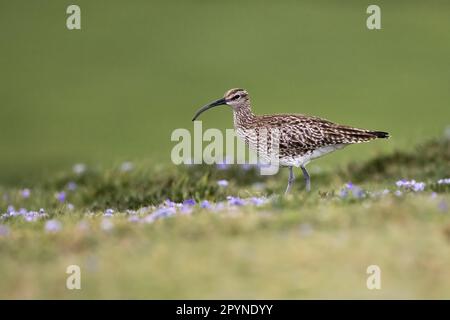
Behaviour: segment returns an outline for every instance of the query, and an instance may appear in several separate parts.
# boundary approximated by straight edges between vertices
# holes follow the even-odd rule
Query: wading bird
[[[278,143],[278,163],[289,168],[289,178],[286,193],[290,191],[294,181],[293,167],[300,167],[304,176],[307,191],[310,191],[310,177],[305,166],[312,160],[352,144],[365,142],[380,138],[390,138],[387,132],[362,129],[337,124],[317,117],[295,114],[255,115],[251,109],[250,99],[247,90],[236,88],[227,91],[223,97],[204,106],[197,111],[192,120],[195,121],[201,113],[216,106],[227,105],[233,109],[234,119],[234,126],[237,136],[243,139],[249,147],[257,152],[258,156],[270,159],[269,152],[270,143],[261,143],[260,137],[264,131],[268,140],[275,141],[275,136]]]

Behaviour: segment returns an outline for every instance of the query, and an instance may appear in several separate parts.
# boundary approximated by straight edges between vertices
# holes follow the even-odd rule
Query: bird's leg
[[[295,177],[293,172],[293,168],[291,165],[289,168],[289,175],[288,184],[286,189],[285,194],[288,194],[290,191],[292,186],[295,179]]]
[[[309,192],[311,188],[310,181],[310,177],[305,167],[303,166],[301,166],[302,171],[304,176],[306,187],[306,191]]]

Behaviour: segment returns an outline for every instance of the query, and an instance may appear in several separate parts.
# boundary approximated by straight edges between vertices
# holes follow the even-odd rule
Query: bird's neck
[[[234,126],[237,127],[245,127],[252,123],[256,117],[253,113],[250,106],[250,102],[247,102],[234,109],[233,113],[234,115]]]

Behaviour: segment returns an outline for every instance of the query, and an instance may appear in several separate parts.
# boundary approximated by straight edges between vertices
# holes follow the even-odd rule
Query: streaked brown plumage
[[[252,113],[249,95],[245,89],[230,89],[225,93],[224,97],[205,106],[195,114],[193,121],[203,112],[215,106],[225,104],[231,106],[234,112],[234,126],[237,134],[253,149],[263,158],[267,158],[271,151],[271,139],[278,139],[279,145],[279,163],[290,168],[290,175],[286,193],[290,190],[294,179],[292,166],[301,167],[305,178],[307,191],[310,189],[310,179],[305,167],[310,161],[351,144],[366,142],[379,138],[388,138],[389,134],[385,132],[362,129],[334,123],[317,117],[295,114],[256,115]],[[267,137],[269,143],[261,143],[261,136]]]

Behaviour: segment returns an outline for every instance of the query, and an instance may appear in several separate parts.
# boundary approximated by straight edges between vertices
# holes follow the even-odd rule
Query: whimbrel
[[[300,167],[304,176],[307,191],[310,191],[310,177],[305,167],[310,161],[349,145],[373,140],[379,138],[389,138],[389,133],[381,131],[375,131],[340,125],[318,117],[295,114],[255,115],[251,109],[250,99],[247,90],[236,88],[227,91],[223,97],[204,106],[196,112],[193,121],[197,119],[200,114],[211,108],[222,105],[228,105],[233,109],[234,119],[234,127],[238,136],[243,139],[250,148],[257,151],[258,155],[268,157],[268,144],[260,144],[258,140],[260,132],[264,131],[270,139],[272,133],[277,131],[279,165],[289,167],[289,178],[286,193],[290,191],[294,181],[293,167]]]

